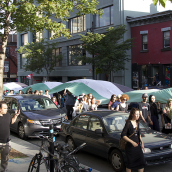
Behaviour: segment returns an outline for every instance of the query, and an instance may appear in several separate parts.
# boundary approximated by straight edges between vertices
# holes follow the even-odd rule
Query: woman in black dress
[[[151,120],[153,123],[153,125],[150,125],[151,129],[158,131],[160,131],[159,122],[159,116],[158,115],[159,113],[162,114],[162,110],[160,110],[160,103],[158,103],[158,108],[157,105],[155,102],[155,96],[154,95],[150,95],[149,98],[150,110],[151,116]]]
[[[138,170],[138,172],[142,172],[144,171],[145,161],[143,153],[144,149],[144,144],[141,137],[139,127],[139,117],[140,117],[139,113],[139,109],[133,108],[132,108],[128,119],[122,132],[121,135],[122,138],[127,141],[126,148],[125,148],[127,159],[126,172],[131,172],[132,168],[134,170]],[[129,136],[132,135],[131,137]],[[143,152],[142,150],[143,148]]]

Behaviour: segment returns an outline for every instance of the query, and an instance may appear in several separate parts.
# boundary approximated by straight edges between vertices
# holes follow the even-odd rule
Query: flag
[[[31,79],[33,78],[33,74],[31,72],[31,74],[26,76],[26,78]]]

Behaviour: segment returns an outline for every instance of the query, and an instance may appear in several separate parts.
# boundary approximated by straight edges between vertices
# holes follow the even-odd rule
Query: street
[[[114,171],[109,162],[105,159],[99,157],[95,155],[93,155],[83,151],[79,151],[76,155],[76,156],[80,163],[92,168],[93,169],[97,171],[106,172],[114,172]],[[172,162],[168,163],[159,165],[150,166],[145,168],[145,172],[171,172],[172,164]],[[28,139],[27,141],[33,144],[40,145],[41,143],[42,142],[38,139]],[[59,143],[63,143],[60,139],[60,137],[56,137],[56,141]],[[12,132],[10,133],[16,137],[19,137],[14,133]],[[46,145],[48,145],[47,141],[45,144]]]

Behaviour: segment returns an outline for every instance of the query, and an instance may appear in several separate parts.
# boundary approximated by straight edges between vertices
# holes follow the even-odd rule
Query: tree
[[[0,99],[3,91],[3,74],[5,54],[7,44],[8,36],[11,31],[16,31],[21,33],[29,31],[33,32],[37,32],[47,30],[55,32],[53,38],[58,37],[62,35],[68,38],[70,37],[70,33],[65,24],[56,22],[56,18],[60,18],[62,22],[63,21],[67,21],[74,9],[78,10],[77,11],[77,15],[79,16],[91,13],[94,14],[103,13],[97,10],[96,7],[98,4],[98,0],[76,0],[74,4],[71,0],[0,0],[0,29],[4,29],[0,34],[2,41],[2,48],[0,54]],[[54,20],[49,19],[53,16]]]
[[[164,8],[165,6],[165,2],[166,4],[167,0],[153,0],[154,5],[156,6],[159,1],[159,4],[163,6]],[[172,2],[172,0],[168,0],[171,2]]]
[[[79,40],[83,41],[83,46],[86,51],[93,56],[91,57],[85,56],[79,57],[77,58],[83,61],[83,63],[93,64],[91,65],[95,66],[95,70],[96,74],[101,73],[111,74],[110,73],[111,71],[115,72],[126,69],[125,68],[125,62],[130,60],[128,56],[126,51],[131,49],[132,45],[132,39],[128,39],[124,41],[123,40],[123,36],[126,31],[126,27],[125,25],[121,25],[115,28],[111,27],[107,29],[107,33],[103,34],[94,33],[88,32],[87,35],[81,35],[81,39]]]
[[[20,47],[20,49],[18,50],[20,54],[23,54],[24,52],[24,57],[26,58],[26,62],[23,67],[24,67],[25,71],[32,71],[38,73],[42,72],[44,68],[45,69],[47,73],[47,77],[49,80],[49,76],[56,66],[57,63],[61,61],[63,57],[62,54],[56,54],[55,51],[57,49],[58,43],[49,43],[43,39],[39,42],[33,42],[29,44]]]

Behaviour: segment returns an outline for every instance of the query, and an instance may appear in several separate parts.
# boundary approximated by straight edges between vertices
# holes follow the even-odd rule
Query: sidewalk
[[[29,157],[24,158],[20,158],[10,159],[9,161],[8,168],[8,172],[27,172],[30,162],[34,155],[39,152],[39,146],[37,146],[33,144],[23,140],[11,135],[10,137],[11,139],[11,147],[16,150],[23,153],[24,154],[28,156]],[[40,170],[40,172],[48,172],[45,169],[45,165],[43,164],[42,163]],[[96,170],[92,169],[92,172],[99,172]]]
[[[39,152],[39,147],[33,144],[18,138],[11,135],[10,137],[11,139],[11,147],[18,151],[23,153],[24,154],[28,156],[29,157],[24,158],[20,158],[10,159],[9,161],[8,168],[8,172],[27,172],[30,162],[32,158],[35,154]],[[46,170],[41,170],[41,172],[46,172]]]

